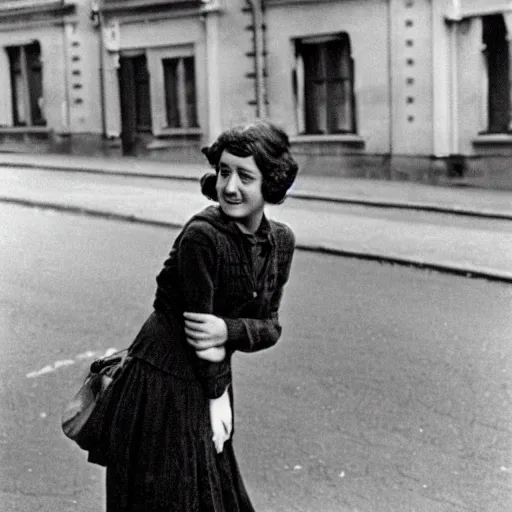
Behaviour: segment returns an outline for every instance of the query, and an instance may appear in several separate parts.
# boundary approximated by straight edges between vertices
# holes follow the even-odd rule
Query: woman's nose
[[[236,173],[232,173],[229,177],[226,183],[225,188],[225,192],[228,193],[234,193],[237,191],[238,183],[238,179]]]

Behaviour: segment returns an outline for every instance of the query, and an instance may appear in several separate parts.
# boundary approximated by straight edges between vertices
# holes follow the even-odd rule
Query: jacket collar
[[[273,246],[274,240],[274,230],[272,224],[264,213],[260,225],[257,230],[253,235],[257,240],[271,243]],[[216,211],[213,217],[217,217],[228,230],[234,233],[240,234],[244,234],[233,220],[233,219],[225,214],[219,206],[213,206],[206,209],[214,208]],[[208,215],[209,219],[213,218]]]
[[[222,211],[219,205],[212,205],[207,207],[197,214],[192,217],[189,222],[198,219],[206,221],[221,231],[231,234],[232,236],[239,237],[243,234],[234,221]],[[275,247],[275,227],[273,222],[267,218],[265,214],[264,214],[260,225],[256,233],[256,236],[263,241],[268,241],[271,246]]]

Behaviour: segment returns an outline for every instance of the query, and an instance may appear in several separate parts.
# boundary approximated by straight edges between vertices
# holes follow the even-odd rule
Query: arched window
[[[299,132],[307,134],[324,134],[355,133],[354,67],[349,36],[345,33],[340,34],[305,38],[296,41],[296,55],[297,61],[295,87],[299,127]]]
[[[488,124],[487,129],[488,133],[504,133],[509,131],[510,113],[509,46],[507,39],[507,29],[502,15],[482,16],[483,30],[483,42],[485,55],[487,74],[487,94]]]

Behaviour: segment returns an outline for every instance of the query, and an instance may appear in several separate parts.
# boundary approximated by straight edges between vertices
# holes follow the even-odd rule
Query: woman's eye
[[[249,175],[242,174],[241,173],[240,178],[243,183],[247,183],[251,182],[253,178]]]
[[[221,168],[219,172],[222,177],[226,177],[230,175],[230,170],[226,168]]]

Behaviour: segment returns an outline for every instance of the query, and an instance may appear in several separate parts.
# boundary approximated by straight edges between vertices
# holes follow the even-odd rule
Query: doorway
[[[119,80],[121,111],[121,133],[122,149],[123,155],[136,155],[137,151],[137,145],[140,140],[143,133],[151,132],[152,123],[151,114],[150,87],[146,55],[142,54],[134,56],[120,56]]]
[[[488,125],[487,129],[488,133],[505,133],[509,132],[510,115],[510,93],[509,62],[510,60],[508,35],[506,26],[503,15],[491,15],[482,17],[483,23],[483,42],[485,50],[488,78]]]

